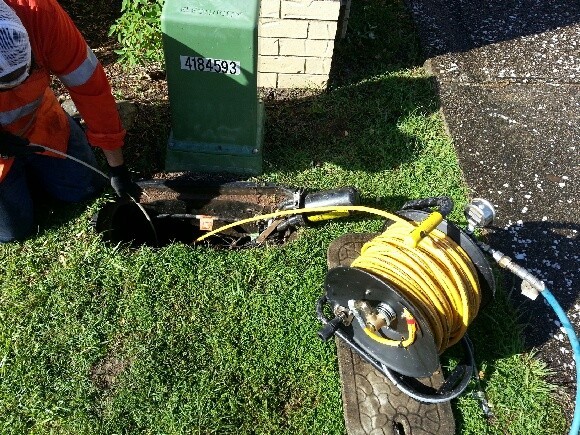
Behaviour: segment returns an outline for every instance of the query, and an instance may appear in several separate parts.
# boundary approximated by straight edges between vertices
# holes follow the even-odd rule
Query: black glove
[[[30,144],[29,140],[10,133],[5,131],[0,131],[0,157],[5,158],[16,157],[20,157],[44,151],[43,147],[35,145],[28,145]]]
[[[138,201],[141,194],[142,190],[137,184],[132,181],[129,171],[125,164],[113,167],[109,166],[110,172],[110,179],[111,185],[119,197],[124,198],[130,197]]]

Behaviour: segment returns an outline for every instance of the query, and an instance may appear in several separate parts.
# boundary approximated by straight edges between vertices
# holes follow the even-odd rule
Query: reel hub
[[[387,347],[379,343],[371,336],[364,331],[364,327],[360,321],[353,320],[350,326],[343,328],[346,335],[368,352],[377,361],[405,375],[413,377],[428,377],[437,369],[439,362],[437,350],[433,336],[426,320],[419,310],[393,287],[380,278],[367,271],[349,267],[337,267],[329,271],[326,277],[325,287],[328,300],[336,307],[351,307],[359,311],[357,315],[370,322],[373,315],[379,316],[389,310],[390,323],[372,332],[380,336],[394,340],[399,340],[409,334],[404,313],[405,308],[411,313],[417,323],[417,330],[415,342],[409,347]],[[361,306],[366,304],[367,312]],[[364,326],[369,327],[366,321]]]

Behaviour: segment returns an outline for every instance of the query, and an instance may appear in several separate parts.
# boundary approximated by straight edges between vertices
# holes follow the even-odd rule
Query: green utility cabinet
[[[258,96],[257,79],[259,0],[166,0],[162,11],[161,22],[171,115],[171,131],[168,143],[165,169],[169,171],[226,172],[256,175],[262,173],[262,151],[264,107]]]

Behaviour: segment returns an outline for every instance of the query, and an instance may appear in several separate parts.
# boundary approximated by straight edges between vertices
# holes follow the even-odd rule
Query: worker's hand
[[[29,140],[4,131],[0,131],[0,158],[20,157],[44,151],[43,147],[35,145],[30,145]]]
[[[119,197],[124,198],[130,197],[137,201],[138,201],[142,190],[136,183],[132,181],[129,171],[125,164],[118,166],[110,166],[110,179],[111,185]]]

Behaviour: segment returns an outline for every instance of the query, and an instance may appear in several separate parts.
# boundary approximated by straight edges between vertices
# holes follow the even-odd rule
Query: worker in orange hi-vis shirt
[[[78,202],[96,195],[100,189],[94,171],[84,165],[35,145],[40,145],[68,155],[93,167],[97,164],[91,145],[102,149],[109,166],[111,185],[119,196],[138,196],[138,187],[132,180],[123,158],[122,148],[125,135],[111,90],[103,68],[70,18],[55,0],[0,0],[0,242],[20,240],[30,235],[34,229],[33,197],[31,193],[31,182],[56,199],[69,202]],[[49,86],[51,75],[56,75],[66,87],[86,125],[86,132],[63,110]]]

